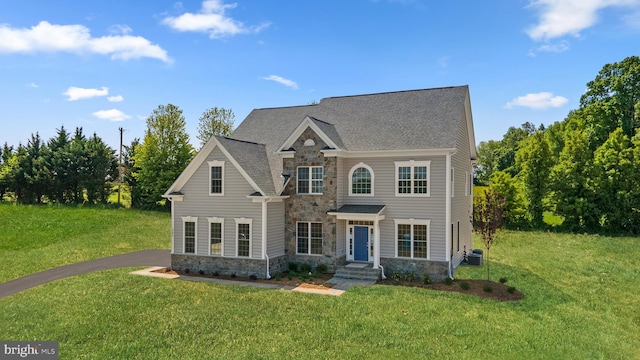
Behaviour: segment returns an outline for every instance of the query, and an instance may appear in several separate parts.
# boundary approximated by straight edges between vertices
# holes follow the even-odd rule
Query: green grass
[[[110,270],[56,281],[0,300],[0,340],[58,340],[62,359],[128,359],[283,358],[298,359],[327,358],[353,358],[566,359],[640,359],[640,284],[640,270],[635,262],[640,256],[639,239],[535,232],[505,232],[500,234],[491,251],[491,278],[496,281],[502,276],[525,295],[524,301],[501,303],[460,294],[390,286],[355,288],[338,297],[134,276],[127,273],[133,269]],[[486,278],[484,267],[460,267],[456,278]]]
[[[143,249],[170,248],[170,214],[166,213],[146,212],[118,209],[48,206],[25,206],[9,204],[0,204],[0,258],[2,269],[0,273],[0,282],[8,280],[57,266]]]

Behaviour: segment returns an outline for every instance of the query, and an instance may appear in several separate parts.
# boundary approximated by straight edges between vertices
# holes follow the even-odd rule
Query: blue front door
[[[368,261],[368,242],[369,228],[366,226],[354,226],[354,261]]]

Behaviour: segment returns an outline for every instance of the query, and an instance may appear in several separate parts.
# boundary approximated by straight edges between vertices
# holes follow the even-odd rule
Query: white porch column
[[[378,269],[380,264],[380,232],[379,221],[377,218],[374,222],[374,258],[373,267],[374,269]]]

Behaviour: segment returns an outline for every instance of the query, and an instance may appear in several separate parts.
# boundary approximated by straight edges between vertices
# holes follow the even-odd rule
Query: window
[[[323,167],[319,166],[313,166],[311,167],[299,167],[297,171],[297,193],[302,194],[323,194]]]
[[[210,183],[210,195],[224,195],[224,161],[216,161],[218,160],[208,162],[210,170],[209,173]]]
[[[237,232],[236,236],[237,242],[236,252],[236,256],[241,257],[251,257],[251,231],[252,219],[241,218],[239,219],[235,219],[236,223],[236,228]]]
[[[213,218],[208,218],[209,224],[209,242],[210,240],[209,249],[209,255],[216,255],[220,256],[223,255],[224,223],[224,218],[211,217]]]
[[[396,170],[396,196],[430,196],[430,183],[429,179],[430,173],[430,161],[415,161],[400,162],[395,162]]]
[[[182,217],[183,223],[183,253],[189,253],[193,254],[196,252],[197,234],[197,217]]]
[[[400,220],[396,219],[396,257],[421,258],[425,259],[429,258],[428,248],[430,220],[415,220],[417,219]]]
[[[322,223],[302,222],[297,222],[297,253],[302,254],[321,255],[323,252],[323,240]]]
[[[361,162],[353,167],[350,171],[349,176],[349,196],[373,196],[373,172],[371,168]]]

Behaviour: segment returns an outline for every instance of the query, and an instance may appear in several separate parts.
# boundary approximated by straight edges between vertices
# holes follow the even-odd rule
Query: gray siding
[[[406,219],[410,218],[431,220],[430,233],[430,260],[446,260],[445,221],[445,181],[446,161],[444,156],[435,156],[433,157],[418,157],[355,159],[344,159],[342,182],[345,188],[345,203],[357,205],[380,204],[386,205],[385,214],[385,220],[380,222],[381,239],[380,243],[381,257],[395,257],[395,226],[394,219]],[[395,161],[408,161],[410,160],[421,161],[430,160],[430,197],[396,197],[395,192]],[[348,196],[349,181],[348,176],[350,169],[361,161],[372,168],[374,173],[374,196]],[[344,235],[340,241],[345,242]]]
[[[268,222],[267,229],[268,234],[267,241],[267,255],[271,258],[284,255],[285,254],[284,247],[285,242],[284,239],[284,231],[285,227],[284,220],[284,202],[273,202],[267,204],[268,213],[267,224]]]
[[[226,158],[219,148],[215,148],[180,191],[184,194],[184,201],[174,203],[174,253],[183,253],[183,225],[182,216],[189,216],[198,217],[197,236],[197,255],[208,255],[209,233],[207,217],[219,217],[224,218],[224,243],[223,256],[236,256],[236,223],[234,219],[243,217],[252,219],[251,250],[251,257],[256,258],[261,258],[261,204],[252,202],[247,196],[255,191],[233,165],[230,160]],[[224,196],[209,196],[209,166],[207,162],[214,160],[225,161],[224,168]]]
[[[453,261],[455,267],[463,260],[465,245],[468,254],[472,248],[472,224],[471,222],[473,197],[465,187],[469,187],[469,182],[468,175],[473,173],[470,157],[470,151],[468,131],[466,119],[464,116],[460,119],[457,134],[457,152],[452,157],[452,166],[454,169],[454,196],[451,203],[451,219],[453,226],[453,245],[452,249]],[[459,234],[458,231],[458,221],[459,223]],[[458,236],[459,238],[459,248],[458,245]]]

